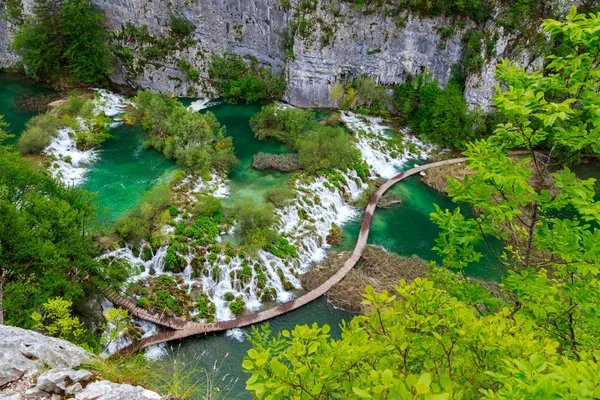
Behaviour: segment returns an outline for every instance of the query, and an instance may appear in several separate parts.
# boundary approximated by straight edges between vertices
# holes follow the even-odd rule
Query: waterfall
[[[53,176],[68,185],[78,186],[84,182],[87,166],[92,163],[97,159],[97,151],[94,149],[83,151],[77,149],[74,137],[76,133],[74,129],[70,127],[66,127],[58,130],[56,135],[51,139],[51,143],[44,151],[52,160],[49,170]],[[96,93],[94,104],[93,114],[97,115],[103,113],[115,121],[110,126],[115,126],[121,123],[119,119],[114,117],[123,112],[126,105],[131,103],[122,96],[114,94],[102,89],[95,89]],[[80,117],[76,117],[79,124],[79,129],[84,130],[89,129],[85,120]]]
[[[341,113],[342,120],[349,130],[353,132],[358,141],[358,147],[362,154],[362,159],[368,163],[372,173],[370,178],[375,178],[373,172],[386,179],[394,177],[406,162],[410,159],[425,157],[433,150],[433,147],[421,141],[417,138],[410,134],[410,129],[404,127],[400,132],[403,136],[402,144],[399,147],[394,145],[388,132],[390,128],[384,125],[384,121],[380,118],[360,115],[345,111]]]

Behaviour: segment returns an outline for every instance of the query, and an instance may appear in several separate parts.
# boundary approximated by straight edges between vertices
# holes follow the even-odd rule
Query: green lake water
[[[21,97],[53,92],[52,90],[42,86],[31,83],[21,76],[12,74],[0,74],[0,115],[4,115],[4,120],[11,125],[7,128],[7,132],[16,136],[8,140],[8,144],[16,142],[18,136],[22,131],[27,121],[36,114],[30,113],[18,112],[15,106]]]
[[[169,181],[176,166],[174,162],[167,159],[160,153],[154,150],[144,149],[143,144],[145,135],[141,128],[121,125],[110,129],[112,138],[104,144],[98,151],[98,156],[95,162],[91,164],[82,187],[91,192],[98,193],[97,202],[100,208],[101,219],[109,224],[114,222],[121,215],[134,207],[140,195],[161,183]]]
[[[402,203],[398,206],[387,209],[377,209],[373,217],[368,243],[382,246],[389,251],[408,257],[415,255],[425,260],[441,263],[441,259],[433,249],[440,230],[430,219],[430,213],[435,211],[434,203],[439,205],[442,210],[447,209],[453,210],[458,206],[447,197],[442,195],[420,182],[420,176],[413,176],[395,185],[390,191],[400,197]],[[485,280],[498,280],[501,274],[491,252],[482,244],[476,249],[485,255],[479,262],[465,270],[468,275]],[[362,214],[354,220],[343,226],[344,238],[335,249],[348,250],[354,248],[360,229]],[[495,248],[500,248],[500,243],[495,240],[492,244]],[[409,163],[408,167],[412,167],[413,163]]]

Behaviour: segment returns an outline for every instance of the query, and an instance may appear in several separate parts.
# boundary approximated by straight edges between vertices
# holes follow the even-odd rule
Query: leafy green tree
[[[105,348],[127,334],[133,326],[133,323],[128,311],[120,308],[109,308],[103,313],[106,320],[107,326],[109,329],[103,337],[102,342]]]
[[[217,90],[224,95],[226,101],[232,103],[243,101],[247,103],[251,103],[264,100],[268,100],[272,101],[281,98],[285,91],[285,78],[283,74],[275,75],[271,67],[262,67],[254,58],[247,62],[240,56],[233,54],[226,54],[222,56],[213,55],[209,69],[209,75]]]
[[[111,63],[112,57],[108,49],[106,33],[104,26],[104,18],[101,12],[94,8],[89,0],[66,0],[62,6],[61,15],[61,32],[63,44],[62,55],[64,65],[77,81],[87,84],[105,84],[107,74],[112,71]]]
[[[170,159],[174,159],[188,171],[197,172],[209,172],[211,168],[226,171],[236,167],[239,163],[234,152],[232,139],[225,136],[226,132],[225,127],[220,125],[215,116],[211,112],[201,113],[189,111],[173,97],[160,95],[149,90],[143,90],[133,99],[135,106],[125,117],[127,123],[141,125],[149,135],[150,139],[147,145],[161,151]]]
[[[35,169],[29,160],[24,159],[10,147],[0,146],[0,232],[0,273],[5,279],[3,305],[7,323],[27,328],[32,327],[31,313],[49,299],[59,296],[66,300],[75,300],[84,296],[90,276],[96,272],[97,263],[94,259],[97,253],[93,240],[96,210],[92,195],[79,189],[64,186],[50,177],[43,171]]]
[[[502,253],[493,253],[508,271],[494,292],[444,268],[431,268],[426,279],[417,278],[411,285],[401,281],[393,295],[367,288],[364,304],[371,310],[343,325],[341,339],[330,339],[328,326],[300,326],[275,336],[253,329],[252,347],[242,365],[251,375],[245,386],[258,398],[284,398],[307,399],[346,398],[466,399],[471,398],[507,399],[520,398],[596,398],[600,393],[600,365],[599,272],[600,207],[594,200],[593,180],[579,181],[570,170],[548,170],[557,164],[555,154],[569,155],[598,150],[600,118],[597,55],[600,32],[597,28],[600,15],[581,16],[573,10],[565,22],[548,21],[543,25],[548,32],[565,34],[572,43],[571,55],[553,58],[544,73],[528,74],[505,61],[498,72],[509,88],[496,98],[496,105],[508,116],[490,138],[466,145],[467,165],[473,172],[462,182],[453,180],[449,187],[452,198],[468,204],[474,216],[468,220],[458,211],[438,210],[431,217],[443,229],[435,246],[446,266],[462,270],[483,256],[475,251],[475,244],[493,237],[505,242]],[[506,153],[514,146],[524,147],[530,156],[523,159],[510,158]],[[540,148],[548,149],[549,154],[541,155]]]
[[[72,301],[66,300],[58,297],[49,300],[42,305],[43,315],[34,310],[32,315],[32,319],[36,324],[36,328],[48,335],[57,337],[61,339],[70,341],[77,344],[84,332],[84,327],[77,317],[71,316]]]
[[[250,119],[250,125],[255,135],[259,139],[271,138],[280,141],[293,148],[295,147],[297,139],[311,128],[316,122],[316,116],[315,111],[299,109],[291,107],[282,107],[274,104],[262,106],[261,110]]]
[[[48,80],[57,81],[61,79],[65,73],[76,83],[80,82],[86,84],[106,84],[106,76],[111,70],[111,57],[105,39],[104,19],[101,13],[93,7],[88,0],[35,0],[34,14],[26,19],[15,35],[11,47],[19,56],[28,76],[36,80]]]
[[[242,244],[252,251],[260,249],[266,249],[273,244],[279,241],[280,236],[272,229],[274,224],[273,205],[262,203],[258,204],[248,197],[235,203],[230,211],[231,215],[236,219],[236,234],[240,237]]]
[[[594,201],[594,179],[581,181],[567,168],[553,172],[554,168],[583,152],[600,153],[600,95],[597,90],[600,84],[598,62],[600,32],[597,28],[600,15],[578,15],[573,7],[566,22],[546,21],[543,26],[547,32],[566,36],[571,44],[570,55],[552,56],[544,74],[538,72],[530,74],[505,60],[498,68],[498,76],[509,87],[495,98],[496,105],[506,117],[506,122],[498,125],[493,135],[486,140],[466,145],[467,168],[475,172],[462,182],[452,179],[448,187],[450,196],[456,201],[467,203],[475,211],[473,219],[465,219],[458,211],[438,210],[431,217],[443,229],[435,247],[443,257],[445,266],[464,268],[483,256],[473,248],[479,242],[489,243],[491,237],[504,241],[506,245],[500,254],[493,253],[507,271],[502,283],[512,308],[511,315],[525,315],[550,337],[560,343],[561,352],[579,360],[596,350],[600,326],[596,311],[600,305],[600,284],[598,279],[600,252],[596,244],[600,238],[600,204]],[[517,161],[505,154],[512,148],[525,148],[529,156]],[[548,153],[541,153],[537,149],[548,149]]]

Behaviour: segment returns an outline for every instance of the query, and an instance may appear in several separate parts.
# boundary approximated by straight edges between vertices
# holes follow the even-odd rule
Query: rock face
[[[91,355],[81,348],[63,340],[42,335],[38,333],[18,328],[0,325],[0,399],[43,399],[48,398],[59,399],[65,397],[80,399],[91,399],[114,400],[118,399],[137,400],[149,400],[160,399],[162,396],[141,387],[104,381],[93,382],[93,374],[89,371],[72,369],[91,360]]]
[[[214,91],[208,82],[207,67],[213,54],[233,53],[246,57],[252,57],[286,74],[288,89],[285,100],[296,106],[332,107],[329,91],[334,81],[365,74],[374,77],[379,83],[392,84],[404,82],[407,76],[427,70],[443,87],[450,79],[452,66],[461,62],[464,46],[462,39],[464,33],[475,28],[471,22],[459,27],[456,21],[444,17],[422,18],[410,14],[387,16],[377,13],[368,14],[353,10],[349,3],[338,1],[318,1],[313,10],[300,12],[294,0],[290,8],[282,8],[278,0],[156,0],[151,2],[139,0],[92,0],[105,14],[108,28],[117,35],[112,44],[123,50],[116,61],[116,70],[110,78],[116,83],[137,88],[148,88],[181,96],[212,96]],[[511,45],[515,36],[489,23],[483,30],[497,38],[492,56],[486,57],[482,69],[468,76],[465,97],[471,105],[490,106],[493,93],[495,65],[501,57],[508,56],[534,68],[541,66],[541,60],[525,48],[516,51]],[[16,59],[8,49],[11,26],[0,18],[0,66],[15,65]],[[172,15],[183,17],[196,26],[192,35],[186,38],[174,37],[168,25]],[[185,71],[185,64],[198,71],[201,78],[192,80]],[[561,11],[579,0],[555,0]],[[32,11],[33,0],[22,0],[25,14]],[[442,39],[440,29],[454,27],[451,36]],[[305,23],[305,30],[290,30],[298,24],[300,13]],[[130,28],[147,26],[143,34]],[[162,43],[161,51],[157,52],[155,46]]]

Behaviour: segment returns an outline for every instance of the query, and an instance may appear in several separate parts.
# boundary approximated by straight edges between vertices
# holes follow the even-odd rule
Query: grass
[[[118,383],[124,383],[136,386],[141,386],[172,399],[190,400],[194,399],[213,400],[226,398],[238,380],[220,372],[223,360],[219,362],[215,361],[212,368],[207,369],[202,366],[201,361],[204,353],[199,354],[191,360],[184,360],[178,348],[170,348],[167,359],[163,361],[153,362],[146,360],[143,354],[123,355],[114,355],[107,359],[96,357],[88,364],[82,367],[91,371],[99,378]]]
[[[362,295],[367,285],[373,286],[379,292],[386,290],[391,292],[401,279],[406,279],[409,283],[416,278],[425,276],[427,272],[427,262],[417,257],[406,258],[386,251],[380,246],[367,245],[357,267],[351,270],[345,278],[328,292],[327,297],[335,305],[344,309],[363,313],[367,311],[361,303],[364,299]],[[349,252],[331,252],[327,260],[320,264],[313,266],[310,271],[301,276],[302,284],[307,290],[312,290],[318,286],[339,270],[340,266],[347,260]]]
[[[446,188],[448,184],[448,177],[452,177],[461,181],[463,181],[465,176],[472,173],[472,171],[467,169],[465,163],[459,163],[457,164],[449,164],[427,170],[421,180],[424,183],[435,190],[446,195],[448,194]]]

